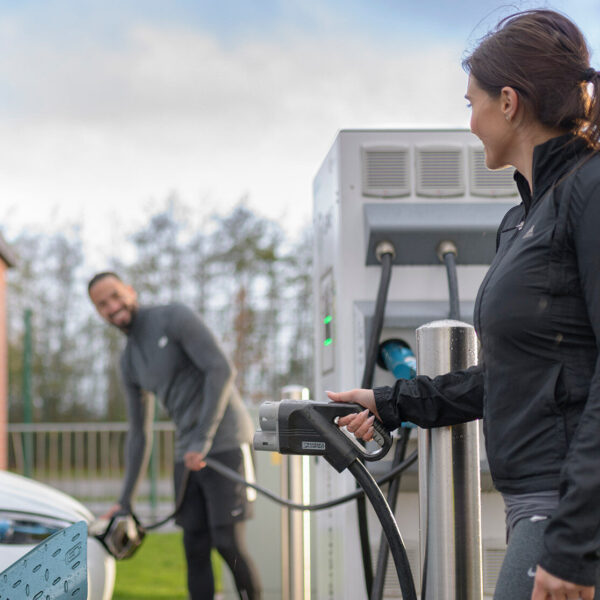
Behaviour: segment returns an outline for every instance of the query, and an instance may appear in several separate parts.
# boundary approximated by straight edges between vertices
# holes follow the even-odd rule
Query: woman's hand
[[[563,580],[550,574],[538,565],[536,571],[534,583],[534,587],[531,600],[593,600],[594,596],[594,586],[583,586]]]
[[[338,423],[340,427],[344,426],[358,438],[368,441],[372,439],[374,430],[373,428],[374,414],[378,419],[379,417],[375,404],[374,394],[372,390],[364,389],[356,389],[344,392],[336,392],[326,391],[327,395],[332,401],[339,402],[359,404],[367,409],[359,413],[355,413],[339,418]],[[368,412],[374,413],[369,417]]]

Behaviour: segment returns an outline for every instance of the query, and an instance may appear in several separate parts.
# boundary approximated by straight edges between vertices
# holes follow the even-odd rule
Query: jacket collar
[[[516,171],[514,177],[520,195],[525,206],[526,212],[547,192],[551,185],[555,183],[568,172],[581,157],[585,155],[587,146],[584,140],[571,133],[553,138],[544,143],[534,147],[532,172],[533,186],[533,194],[530,192],[528,182],[520,172]]]

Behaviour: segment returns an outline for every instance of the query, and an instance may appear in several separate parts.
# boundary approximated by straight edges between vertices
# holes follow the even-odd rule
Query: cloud
[[[365,38],[316,36],[292,31],[284,44],[270,39],[247,39],[237,44],[224,44],[208,32],[182,27],[161,27],[138,23],[131,27],[121,43],[113,47],[92,39],[75,50],[67,44],[52,44],[20,36],[17,25],[3,21],[0,28],[10,33],[11,55],[0,67],[0,78],[10,83],[10,101],[0,105],[0,193],[17,207],[22,219],[45,215],[50,206],[59,205],[65,215],[94,223],[94,227],[109,228],[106,215],[114,212],[133,225],[141,218],[143,203],[177,189],[187,202],[207,197],[209,208],[227,206],[248,191],[252,206],[292,228],[309,219],[312,203],[310,192],[312,179],[338,128],[398,123],[413,126],[431,124],[466,125],[467,113],[463,97],[466,78],[459,65],[462,48],[422,43],[417,46],[368,43]]]

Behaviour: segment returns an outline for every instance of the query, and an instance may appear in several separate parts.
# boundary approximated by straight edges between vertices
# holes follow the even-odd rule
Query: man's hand
[[[583,586],[563,580],[550,574],[538,565],[534,582],[534,587],[531,600],[594,600],[594,586]]]
[[[119,503],[115,503],[106,513],[102,514],[99,518],[101,519],[105,519],[109,520],[110,519],[116,514],[122,511],[122,507]]]
[[[185,467],[192,471],[198,471],[205,467],[206,465],[203,454],[198,452],[190,452],[185,453],[184,457],[184,461]]]

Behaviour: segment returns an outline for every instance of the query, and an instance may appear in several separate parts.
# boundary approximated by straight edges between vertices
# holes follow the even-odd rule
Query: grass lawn
[[[186,568],[182,542],[182,533],[152,533],[147,535],[142,545],[135,555],[131,558],[117,563],[117,574],[113,600],[187,600],[186,573]],[[220,556],[213,554],[213,568],[216,582],[220,581]]]

